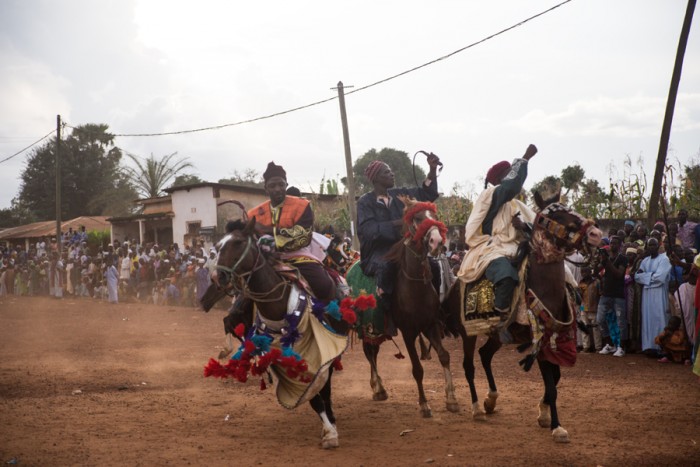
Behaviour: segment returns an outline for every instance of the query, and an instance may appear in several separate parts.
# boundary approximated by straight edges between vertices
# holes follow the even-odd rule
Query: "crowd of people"
[[[135,240],[120,242],[116,240],[102,251],[90,251],[85,233],[75,235],[72,231],[64,234],[61,252],[55,239],[43,238],[28,248],[18,245],[8,248],[0,247],[2,258],[0,265],[0,297],[7,295],[93,298],[113,303],[132,301],[144,303],[176,305],[198,307],[199,301],[211,282],[210,275],[216,264],[216,252],[212,247],[208,252],[201,244],[196,247],[184,246],[182,251],[176,243],[166,247],[153,243],[141,245]]]
[[[658,358],[660,362],[691,363],[697,353],[697,306],[700,301],[697,284],[700,267],[700,225],[689,220],[687,211],[681,208],[674,223],[657,222],[650,228],[641,221],[618,221],[621,229],[610,229],[599,248],[585,255],[579,252],[572,252],[566,262],[570,281],[577,286],[580,305],[577,320],[584,327],[578,331],[578,351],[619,357],[639,352]],[[125,301],[198,307],[201,298],[211,283],[211,274],[216,268],[216,250],[207,251],[202,244],[181,249],[176,243],[165,248],[153,243],[141,245],[135,241],[113,242],[104,251],[90,252],[87,246],[87,233],[83,229],[64,233],[60,250],[55,239],[42,239],[26,249],[20,245],[0,250],[0,295],[50,296],[60,298],[65,295],[105,300],[111,303]],[[537,151],[531,144],[523,158],[497,164],[487,175],[487,184],[493,185],[484,192],[480,218],[473,213],[467,226],[466,248],[458,251],[452,244],[435,262],[435,272],[443,277],[441,296],[446,292],[446,284],[464,276],[465,264],[487,259],[480,271],[493,282],[496,297],[495,310],[502,314],[508,308],[517,277],[505,251],[470,251],[470,225],[476,234],[490,238],[504,234],[504,246],[511,216],[498,216],[520,191],[526,175],[527,162]],[[257,215],[259,232],[274,238],[277,249],[298,267],[315,292],[330,299],[334,294],[334,285],[311,258],[319,258],[313,251],[313,214],[307,200],[287,193],[286,173],[282,167],[270,162],[265,173],[265,187],[271,200],[251,210],[248,215]],[[400,237],[401,209],[391,170],[386,164],[374,161],[365,172],[375,189],[361,199],[358,206],[361,246],[360,262],[365,274],[376,276],[381,301],[391,294],[393,272],[381,256]],[[412,191],[431,201],[437,197],[436,168],[440,160],[435,155],[430,161],[431,171],[423,186]],[[471,242],[478,246],[491,248],[492,242]],[[347,249],[350,242],[341,242]]]
[[[610,229],[601,247],[589,254],[574,252],[568,256],[566,266],[578,288],[580,303],[578,320],[589,332],[578,331],[578,351],[623,357],[628,353],[643,353],[658,358],[660,362],[679,362],[689,364],[696,353],[698,329],[700,322],[696,322],[697,307],[700,302],[700,289],[697,285],[700,268],[700,224],[688,220],[686,210],[682,209],[678,213],[677,222],[669,222],[668,230],[663,222],[656,222],[651,229],[643,222],[626,220],[622,229]],[[459,272],[466,252],[452,244],[445,254],[455,276]]]

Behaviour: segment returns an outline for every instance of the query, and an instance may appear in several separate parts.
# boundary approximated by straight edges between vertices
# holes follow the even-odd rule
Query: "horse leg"
[[[430,348],[427,346],[421,334],[419,334],[418,338],[421,351],[420,354],[420,359],[423,360],[431,360]]]
[[[458,330],[462,340],[464,358],[463,361],[463,367],[470,391],[472,406],[472,415],[474,420],[479,421],[485,421],[485,413],[481,407],[479,406],[477,393],[474,380],[475,374],[474,358],[477,336],[468,336],[463,326]]]
[[[338,435],[335,423],[335,418],[331,408],[330,399],[331,376],[329,373],[329,377],[321,391],[310,400],[310,404],[314,410],[319,416],[322,422],[321,444],[323,449],[329,449],[339,447]]]
[[[545,386],[545,393],[543,398],[540,403],[540,415],[538,419],[540,426],[546,427],[547,418],[549,418],[549,426],[552,431],[552,435],[555,442],[562,443],[569,443],[569,434],[564,428],[560,426],[558,416],[556,404],[557,394],[557,385],[560,378],[560,367],[547,361],[537,360],[543,379]],[[549,417],[543,415],[549,407]]]
[[[412,364],[412,373],[417,385],[419,397],[419,404],[422,416],[426,418],[432,417],[432,412],[426,398],[423,385],[423,379],[424,371],[419,358],[416,348],[415,341],[417,336],[414,332],[410,337],[409,333],[402,330],[403,339]]]
[[[370,383],[373,393],[373,400],[378,401],[382,401],[388,399],[388,394],[383,386],[381,378],[378,373],[377,357],[379,350],[379,344],[374,344],[363,342],[363,351],[370,365],[371,376],[370,379]]]
[[[499,350],[502,345],[499,338],[494,336],[489,336],[487,341],[479,350],[480,357],[488,382],[489,388],[489,392],[486,399],[484,401],[484,408],[487,414],[491,414],[495,411],[496,403],[498,397],[498,393],[495,382],[491,365],[492,359],[495,353]]]
[[[455,413],[459,411],[459,405],[456,399],[452,375],[450,369],[450,355],[442,344],[441,333],[437,326],[433,326],[429,333],[425,335],[429,338],[430,343],[435,349],[444,372],[445,382],[446,406],[448,411]]]

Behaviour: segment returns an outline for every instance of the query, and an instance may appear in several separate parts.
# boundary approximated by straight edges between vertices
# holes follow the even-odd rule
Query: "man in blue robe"
[[[642,351],[654,350],[658,352],[660,348],[654,341],[655,337],[663,331],[670,317],[669,298],[669,286],[672,268],[672,264],[665,253],[659,253],[659,241],[651,237],[647,242],[647,250],[650,255],[643,259],[638,270],[635,275],[635,281],[643,286],[641,304],[642,328]]]

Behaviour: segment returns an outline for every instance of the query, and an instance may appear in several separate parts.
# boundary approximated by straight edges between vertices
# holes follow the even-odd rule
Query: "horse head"
[[[436,219],[437,209],[435,203],[424,202],[420,202],[413,198],[407,196],[399,195],[398,198],[405,204],[403,219],[407,238],[418,251],[423,251],[434,256],[440,253],[441,247],[445,244],[447,228],[443,223]]]
[[[327,258],[326,264],[332,268],[342,273],[345,271],[349,263],[350,259],[346,253],[344,239],[338,235],[332,235],[330,243],[326,250]]]
[[[570,208],[560,203],[560,192],[547,199],[543,199],[539,192],[535,192],[534,199],[539,211],[536,217],[534,228],[542,230],[548,238],[554,242],[557,247],[567,251],[578,249],[589,250],[598,246],[602,240],[602,232],[596,226],[592,219],[584,217]]]
[[[240,292],[252,273],[260,267],[261,261],[265,261],[257,244],[257,238],[255,232],[255,216],[246,222],[242,220],[229,221],[226,227],[226,235],[215,245],[218,252],[216,269],[212,275],[212,280],[218,287],[228,289],[230,285],[235,292]]]

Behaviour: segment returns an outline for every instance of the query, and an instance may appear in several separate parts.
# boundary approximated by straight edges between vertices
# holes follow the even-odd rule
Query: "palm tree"
[[[153,154],[148,158],[142,159],[137,156],[127,153],[127,156],[136,164],[136,168],[128,167],[124,168],[126,175],[136,188],[138,192],[146,198],[154,198],[162,195],[164,190],[170,181],[175,179],[182,171],[188,168],[195,168],[192,164],[186,161],[187,158],[175,160],[176,152],[157,160]]]

